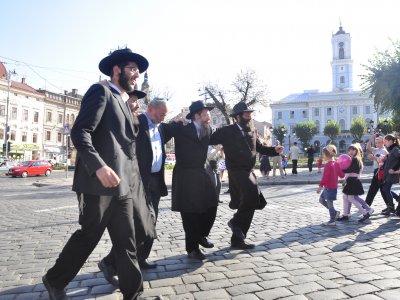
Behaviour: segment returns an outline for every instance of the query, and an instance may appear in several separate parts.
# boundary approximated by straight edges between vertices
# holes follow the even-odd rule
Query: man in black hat
[[[251,113],[254,111],[249,109],[244,102],[240,102],[234,106],[230,116],[234,118],[235,124],[225,126],[212,134],[210,141],[211,145],[222,144],[224,149],[226,167],[228,171],[229,183],[229,187],[231,198],[229,205],[230,209],[238,209],[228,224],[232,231],[231,244],[232,248],[247,249],[255,248],[255,244],[249,244],[244,241],[251,224],[256,209],[263,209],[267,203],[258,187],[257,180],[253,172],[256,161],[256,153],[271,156],[279,155],[282,151],[283,147],[268,147],[261,144],[253,127]]]
[[[212,248],[214,245],[208,241],[207,237],[214,223],[216,215],[218,202],[214,186],[208,174],[205,169],[205,164],[207,157],[208,146],[211,132],[210,123],[210,110],[214,108],[207,106],[201,101],[196,101],[191,104],[186,118],[191,120],[191,123],[185,126],[181,122],[171,123],[166,126],[166,131],[168,135],[174,137],[175,141],[175,145],[176,163],[173,171],[172,186],[172,210],[181,213],[182,220],[185,236],[186,249],[189,258],[202,260],[206,257],[199,248],[200,245],[206,248]]]
[[[135,147],[138,128],[132,124],[132,115],[126,103],[129,97],[127,93],[134,86],[139,74],[145,71],[148,67],[148,61],[142,56],[133,52],[129,49],[118,49],[100,61],[99,68],[102,73],[111,77],[108,87],[100,83],[91,86],[82,100],[81,108],[71,132],[71,139],[78,153],[72,189],[77,193],[80,208],[79,221],[81,228],[73,234],[60,254],[55,264],[43,278],[43,282],[49,293],[50,299],[67,299],[64,289],[79,271],[101,238],[106,228],[113,243],[120,289],[125,299],[136,299],[143,289],[141,273],[137,262],[133,215],[133,201],[145,201],[144,189],[140,177]]]

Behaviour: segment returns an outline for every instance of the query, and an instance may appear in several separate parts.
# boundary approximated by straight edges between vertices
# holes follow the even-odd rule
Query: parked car
[[[20,164],[20,165],[12,167],[9,170],[9,174],[13,177],[15,177],[20,176],[24,178],[28,176],[36,176],[41,175],[50,176],[50,175],[52,171],[53,170],[51,165],[48,161],[42,160],[31,160],[29,161],[25,161]]]
[[[4,161],[0,163],[0,173],[1,173],[5,172],[6,174],[7,176],[8,174],[8,172],[11,167],[16,166],[16,163],[13,161]]]

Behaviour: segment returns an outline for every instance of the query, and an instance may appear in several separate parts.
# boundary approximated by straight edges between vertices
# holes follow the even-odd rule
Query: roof
[[[28,92],[34,94],[43,96],[44,95],[38,92],[33,88],[25,83],[13,81],[11,81],[11,88],[12,88],[26,92]]]
[[[4,65],[4,63],[3,65],[0,61],[0,79],[7,79],[7,71]]]
[[[340,26],[338,31],[337,31],[335,35],[346,34],[346,32],[344,31],[342,26]]]

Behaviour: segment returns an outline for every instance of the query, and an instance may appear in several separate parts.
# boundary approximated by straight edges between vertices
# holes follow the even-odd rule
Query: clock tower
[[[351,56],[351,41],[350,34],[345,32],[340,24],[339,30],[336,33],[332,35],[331,44],[332,42],[332,51],[333,55],[331,64],[332,70],[332,89],[334,92],[343,91],[352,91],[353,80],[352,75],[353,75],[352,64],[353,62]]]

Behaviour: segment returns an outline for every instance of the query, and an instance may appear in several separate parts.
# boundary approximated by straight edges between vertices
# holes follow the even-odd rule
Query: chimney
[[[21,84],[26,84],[26,78],[23,77],[21,81],[23,83]]]
[[[73,97],[77,97],[78,91],[77,89],[72,89],[72,95]]]

